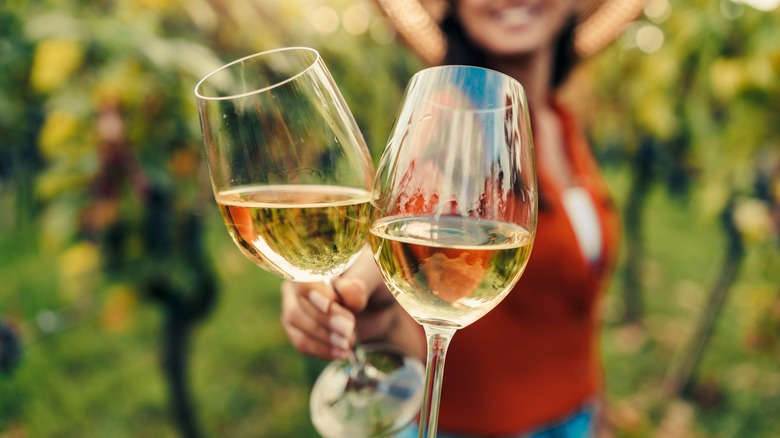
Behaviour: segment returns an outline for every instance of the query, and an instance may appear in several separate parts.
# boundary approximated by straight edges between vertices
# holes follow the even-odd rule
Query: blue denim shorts
[[[595,437],[595,408],[592,404],[588,404],[559,422],[550,425],[530,432],[506,435],[504,438],[590,438]],[[395,435],[395,438],[417,438],[418,434],[418,429],[417,425],[411,425]],[[479,438],[476,436],[452,434],[444,432],[437,432],[437,438]]]

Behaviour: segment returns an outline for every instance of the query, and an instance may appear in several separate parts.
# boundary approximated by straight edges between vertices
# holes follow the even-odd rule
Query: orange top
[[[496,436],[517,433],[549,424],[571,413],[599,392],[603,379],[598,349],[599,309],[596,304],[615,263],[618,242],[618,217],[594,159],[572,116],[555,104],[563,126],[566,151],[577,185],[589,194],[601,229],[601,251],[597,259],[588,261],[578,243],[573,226],[563,204],[563,188],[557,187],[540,166],[538,176],[541,198],[535,242],[527,268],[515,288],[496,308],[470,326],[456,332],[449,349],[444,372],[439,427],[440,431],[481,436]]]

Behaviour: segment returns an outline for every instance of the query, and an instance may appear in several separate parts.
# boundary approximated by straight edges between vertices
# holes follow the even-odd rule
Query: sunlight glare
[[[370,13],[365,4],[361,2],[350,6],[344,12],[342,16],[342,21],[344,29],[349,33],[353,35],[358,35],[362,34],[368,30],[370,22]]]
[[[636,33],[636,46],[645,53],[652,53],[658,51],[663,45],[665,37],[663,31],[656,26],[648,24],[638,29]]]
[[[333,8],[326,6],[320,6],[313,10],[309,15],[309,19],[316,31],[322,34],[330,34],[337,30],[339,26],[339,17],[337,12]]]
[[[774,10],[780,6],[780,0],[730,0],[735,3],[740,3],[751,7],[757,10],[766,12]]]
[[[671,5],[668,0],[650,0],[646,5],[644,9],[644,14],[652,21],[656,23],[661,23],[667,20],[671,14],[672,10]]]

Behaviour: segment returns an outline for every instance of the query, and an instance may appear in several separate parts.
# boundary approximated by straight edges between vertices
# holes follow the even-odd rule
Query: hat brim
[[[446,41],[439,26],[439,22],[446,11],[447,5],[446,0],[375,0],[375,2],[407,46],[429,65],[435,65],[441,62],[446,51]],[[585,58],[592,56],[605,48],[619,36],[628,24],[639,16],[648,0],[590,0],[585,2],[578,12],[578,23],[575,35],[575,50],[580,57]]]

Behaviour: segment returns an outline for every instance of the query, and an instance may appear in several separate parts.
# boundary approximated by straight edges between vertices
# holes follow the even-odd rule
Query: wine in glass
[[[199,82],[195,89],[209,172],[216,201],[230,235],[242,253],[262,268],[290,280],[304,282],[328,282],[346,270],[365,244],[370,217],[369,203],[374,171],[368,150],[355,121],[318,52],[309,48],[284,48],[260,53],[237,60],[214,71]],[[357,403],[372,407],[381,390],[367,391],[368,386],[380,387],[413,364],[411,358],[384,363],[381,375],[366,358],[380,359],[379,350],[371,355],[362,353],[338,366],[343,378],[328,395],[329,400],[312,399],[312,407],[319,403]],[[406,357],[392,351],[393,359]]]
[[[449,343],[456,331],[476,321],[496,306],[509,292],[522,274],[530,255],[536,227],[537,201],[535,166],[529,116],[523,88],[515,79],[495,71],[467,66],[441,66],[419,71],[410,81],[386,148],[380,160],[372,198],[373,216],[369,239],[383,279],[398,302],[425,330],[428,346],[426,389],[420,421],[419,436],[435,437],[445,356]]]
[[[307,48],[288,48],[257,54],[232,62],[207,76],[195,87],[208,166],[217,204],[230,234],[241,251],[262,268],[293,281],[327,281],[345,270],[364,244],[368,223],[370,185],[374,172],[365,143],[348,109],[317,52]]]

